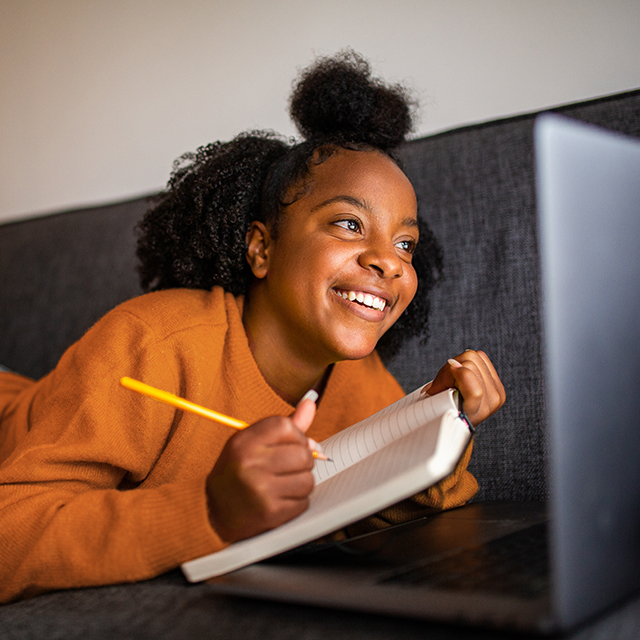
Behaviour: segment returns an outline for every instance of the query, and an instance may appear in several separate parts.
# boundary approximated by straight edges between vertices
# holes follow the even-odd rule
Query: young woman
[[[151,292],[122,304],[103,318],[64,354],[55,370],[38,381],[0,372],[0,600],[7,601],[49,590],[145,579],[288,521],[305,510],[313,485],[310,437],[319,441],[401,398],[404,392],[384,367],[377,352],[393,353],[407,336],[426,335],[428,295],[441,265],[441,253],[433,236],[418,216],[415,192],[392,154],[411,128],[410,103],[402,90],[371,78],[367,64],[351,52],[317,62],[303,74],[292,97],[291,113],[306,140],[292,145],[269,133],[242,134],[232,141],[205,146],[178,163],[168,187],[142,222],[139,252],[143,287]],[[444,365],[426,392],[433,393],[455,385],[461,392],[468,417],[475,425],[502,406],[505,390],[485,353],[467,350]],[[466,503],[478,487],[466,469],[470,447],[451,477],[382,515],[389,520],[406,517],[417,508],[446,508]],[[248,422],[252,426],[238,433],[125,390],[118,383],[126,375]],[[319,404],[304,395],[314,389]]]

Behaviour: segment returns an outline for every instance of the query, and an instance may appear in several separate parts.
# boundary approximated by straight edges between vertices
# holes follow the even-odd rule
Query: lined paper
[[[374,415],[334,435],[321,443],[324,452],[332,462],[317,460],[314,469],[314,477],[316,486],[337,473],[364,459],[394,441],[437,418],[450,409],[457,410],[454,390],[450,389],[434,396],[422,396],[420,388]]]

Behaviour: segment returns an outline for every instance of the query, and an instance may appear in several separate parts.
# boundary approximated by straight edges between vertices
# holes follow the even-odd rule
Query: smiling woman
[[[303,75],[292,97],[292,116],[307,139],[294,145],[270,133],[246,133],[229,142],[207,145],[179,160],[166,190],[141,222],[139,248],[141,282],[149,292],[112,310],[66,352],[53,372],[37,381],[0,371],[0,550],[0,600],[6,601],[50,590],[146,579],[286,522],[306,510],[312,488],[315,443],[380,410],[404,394],[376,352],[395,349],[406,337],[425,334],[429,291],[442,263],[437,243],[418,215],[414,190],[392,154],[411,127],[410,104],[403,91],[371,78],[367,63],[349,52],[320,61]],[[454,385],[460,390],[467,415],[475,425],[504,403],[504,390],[490,361],[483,352],[468,351],[443,366],[429,387],[429,394]],[[467,468],[470,447],[450,477],[384,514],[387,521],[398,521],[425,509],[441,509],[464,504],[478,488]],[[117,382],[125,376],[246,422],[251,426],[235,433],[222,425],[202,424],[196,416],[127,392]]]
[[[411,257],[418,240],[416,197],[409,180],[389,157],[377,151],[356,151],[339,149],[324,162],[313,167],[306,193],[288,206],[274,239],[267,225],[253,221],[248,234],[248,259],[254,276],[245,305],[244,324],[253,339],[253,352],[267,379],[298,397],[318,380],[329,365],[342,360],[358,360],[371,354],[382,336],[397,320],[415,296],[417,280]],[[297,364],[289,381],[287,362]]]

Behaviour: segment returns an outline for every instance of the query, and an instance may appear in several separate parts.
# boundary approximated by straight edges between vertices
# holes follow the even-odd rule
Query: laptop
[[[640,357],[640,141],[555,115],[545,113],[537,118],[534,129],[540,253],[542,278],[549,456],[548,482],[550,497],[549,503],[478,503],[340,542],[312,544],[209,581],[224,593],[481,626],[549,633],[572,627],[640,589]]]

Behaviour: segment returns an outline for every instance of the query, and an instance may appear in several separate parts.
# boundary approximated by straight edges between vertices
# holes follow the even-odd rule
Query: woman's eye
[[[347,230],[355,232],[360,232],[360,225],[357,220],[349,219],[343,219],[345,220],[340,220],[334,223],[335,224]]]
[[[415,252],[417,242],[410,240],[402,240],[395,244],[401,250],[411,254]]]

